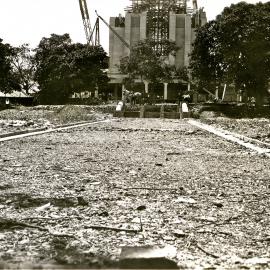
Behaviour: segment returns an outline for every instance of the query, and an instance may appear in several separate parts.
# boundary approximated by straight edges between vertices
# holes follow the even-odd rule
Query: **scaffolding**
[[[187,7],[187,1],[189,0],[129,0],[132,2],[131,6],[127,8],[127,11],[134,13],[140,13],[142,12],[151,10],[156,9],[156,10],[161,9],[168,12],[172,11],[178,14],[186,13]]]
[[[162,55],[164,44],[164,40],[169,40],[169,23],[170,13],[172,12],[176,14],[183,14],[192,13],[196,10],[190,8],[190,0],[130,0],[133,4],[125,10],[131,13],[138,13],[147,12],[147,20],[146,35],[148,39],[154,41],[154,47],[155,51]],[[195,0],[191,0],[194,8],[194,3],[198,2]]]

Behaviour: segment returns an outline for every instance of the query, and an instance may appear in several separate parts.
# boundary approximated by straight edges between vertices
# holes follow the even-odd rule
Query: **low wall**
[[[135,108],[137,109],[133,111],[127,108],[126,110],[119,112],[120,111],[115,111],[113,115],[115,117],[139,118],[157,118],[176,119],[182,119],[184,114],[180,111],[180,107],[176,105],[172,107],[167,107],[163,105],[159,105],[155,106],[151,105],[144,105],[139,108]]]
[[[247,118],[258,117],[264,117],[269,118],[270,116],[270,106],[268,105],[258,107],[245,105],[246,104],[202,104],[204,105],[193,106],[192,111],[196,111],[196,115],[197,113],[200,118],[200,114],[201,116],[203,112],[212,112],[217,116],[224,116],[232,118],[242,118],[249,117]]]

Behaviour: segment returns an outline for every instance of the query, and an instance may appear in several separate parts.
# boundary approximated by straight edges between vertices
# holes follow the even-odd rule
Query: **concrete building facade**
[[[109,66],[109,70],[110,84],[114,86],[115,94],[119,93],[124,87],[122,83],[125,76],[119,72],[119,66],[121,58],[128,56],[131,50],[124,44],[123,39],[129,44],[130,48],[140,41],[147,39],[167,39],[175,42],[179,49],[175,56],[170,56],[169,63],[178,67],[187,67],[189,63],[189,55],[192,49],[192,44],[195,39],[197,27],[204,25],[207,21],[205,12],[197,7],[187,8],[186,1],[178,0],[158,0],[154,1],[146,0],[132,0],[132,6],[126,12],[125,17],[119,16],[110,18],[110,26],[122,39],[122,40],[112,31],[110,31],[109,44],[109,55],[110,59]],[[164,93],[163,98],[168,100],[168,84],[164,83]],[[144,81],[146,93],[147,92],[149,82]],[[162,21],[159,24],[158,20]]]

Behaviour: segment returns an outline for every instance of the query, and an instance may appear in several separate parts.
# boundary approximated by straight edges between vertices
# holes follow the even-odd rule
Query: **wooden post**
[[[125,96],[124,93],[125,89],[125,85],[123,83],[122,85],[122,100],[124,101]]]
[[[176,120],[179,112],[179,120],[180,118],[180,106],[178,104],[176,107],[176,118],[175,116]]]
[[[183,119],[182,104],[182,103],[181,101],[179,107],[180,119]]]
[[[160,111],[160,118],[164,118],[164,105],[162,105]]]
[[[168,83],[164,83],[164,100],[168,100]]]
[[[140,118],[144,118],[145,116],[145,105],[142,105],[140,108]]]
[[[224,87],[222,97],[222,102],[224,100],[226,92],[227,86],[227,84],[224,84]]]
[[[215,96],[216,100],[219,100],[219,88],[217,85],[215,91]]]
[[[97,85],[96,84],[95,91],[95,95],[94,93],[95,98],[99,98],[99,89]]]

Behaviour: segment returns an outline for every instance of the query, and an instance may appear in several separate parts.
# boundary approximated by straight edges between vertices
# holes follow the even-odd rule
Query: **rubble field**
[[[52,128],[58,125],[73,123],[81,121],[91,121],[100,120],[111,117],[111,114],[115,107],[116,106],[97,106],[99,107],[91,106],[62,105],[56,106],[49,105],[47,106],[23,107],[17,107],[5,110],[0,111],[0,134],[12,133],[13,132],[28,130],[39,128]]]
[[[177,250],[170,258],[182,269],[270,269],[270,205],[269,158],[265,157],[203,131],[187,123],[187,120],[153,119],[115,119],[105,111],[87,108],[64,107],[66,111],[61,121],[57,110],[50,108],[14,110],[0,112],[1,121],[33,121],[34,126],[39,118],[49,125],[84,120],[80,118],[81,111],[89,113],[87,120],[112,119],[107,123],[101,123],[75,129],[62,131],[0,143],[1,152],[0,161],[1,174],[0,182],[0,269],[21,268],[58,269],[62,267],[79,268],[118,268],[121,248],[125,246],[168,246]],[[240,119],[203,119],[203,121],[217,126],[234,130],[247,136],[251,136],[256,128],[261,135],[269,133],[269,119]],[[15,127],[2,124],[0,134],[29,127],[25,125]]]
[[[218,118],[213,118],[203,119],[203,122],[216,127],[249,137],[253,139],[257,139],[261,141],[266,143],[270,143],[270,119],[268,118],[255,118],[251,119],[247,118],[237,119],[232,119],[224,117],[216,117]]]

